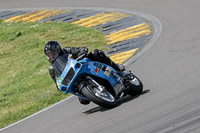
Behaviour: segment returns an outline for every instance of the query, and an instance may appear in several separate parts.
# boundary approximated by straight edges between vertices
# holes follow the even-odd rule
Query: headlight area
[[[71,81],[75,75],[75,70],[71,67],[67,74],[66,75],[62,83],[63,85],[68,86]]]

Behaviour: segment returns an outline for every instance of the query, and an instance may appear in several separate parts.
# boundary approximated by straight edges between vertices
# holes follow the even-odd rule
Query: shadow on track
[[[118,100],[118,106],[122,104],[130,101],[137,98],[142,95],[147,94],[145,93],[150,93],[150,90],[144,90],[140,95],[132,96],[129,95],[122,98]],[[106,108],[99,106],[97,107],[95,107],[84,112],[83,113],[87,115],[98,112],[103,112],[109,110],[113,110],[111,109]]]

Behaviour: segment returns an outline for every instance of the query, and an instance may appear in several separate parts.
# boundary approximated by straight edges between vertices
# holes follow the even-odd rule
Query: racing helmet
[[[48,61],[51,62],[55,60],[57,58],[61,51],[61,47],[59,43],[56,41],[51,41],[47,42],[44,48],[44,52]]]

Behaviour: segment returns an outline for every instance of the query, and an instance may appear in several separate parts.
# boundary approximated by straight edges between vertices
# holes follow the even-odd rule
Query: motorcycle
[[[125,70],[123,72],[119,72],[114,69],[110,66],[106,64],[97,61],[93,61],[89,59],[84,55],[81,56],[74,60],[69,54],[63,54],[57,58],[53,64],[55,69],[56,75],[56,83],[60,91],[64,93],[72,93],[72,94],[85,99],[91,101],[96,104],[106,108],[112,108],[117,106],[117,100],[127,95],[131,95],[133,96],[141,94],[143,90],[143,85],[141,81],[133,74],[129,71]]]

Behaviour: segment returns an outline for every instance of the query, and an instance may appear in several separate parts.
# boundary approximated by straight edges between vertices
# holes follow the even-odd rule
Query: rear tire
[[[129,89],[128,94],[132,96],[138,95],[142,93],[143,89],[143,85],[139,78],[138,78],[134,75],[132,73],[133,79],[128,81],[129,87]]]
[[[96,86],[88,85],[87,85],[83,87],[81,91],[83,95],[91,101],[103,107],[108,108],[112,108],[117,106],[117,103],[114,97],[107,91],[106,90],[102,92],[99,92]]]

